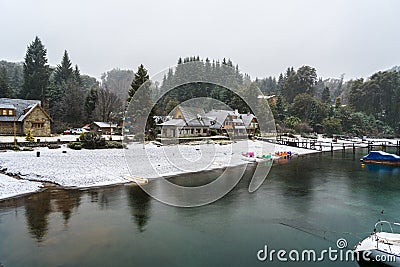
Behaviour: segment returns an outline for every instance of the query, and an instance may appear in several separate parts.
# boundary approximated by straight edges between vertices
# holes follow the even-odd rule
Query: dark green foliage
[[[371,76],[369,80],[365,81],[362,79],[355,80],[350,83],[349,103],[354,110],[366,113],[367,115],[371,115],[394,129],[398,135],[400,132],[400,119],[399,115],[400,109],[400,73],[395,71],[386,71],[384,72],[378,72]]]
[[[342,134],[342,128],[340,119],[336,118],[327,118],[323,120],[323,125],[325,132],[328,136],[332,136],[334,134]]]
[[[82,142],[71,142],[67,144],[68,148],[76,150],[81,150],[82,148]]]
[[[22,87],[23,81],[23,64],[21,63],[17,63],[2,61],[0,61],[0,69],[5,69],[6,71],[6,75],[2,75],[7,76],[7,80],[9,87],[10,88],[11,98],[14,98],[19,97],[20,91]]]
[[[86,133],[82,133],[79,138],[83,148],[88,149],[104,148],[106,144],[105,140],[101,136],[101,134],[93,132],[84,132]]]
[[[330,91],[328,87],[325,87],[323,90],[321,98],[322,103],[328,103],[329,105],[330,101]]]
[[[134,76],[130,89],[128,93],[128,101],[131,107],[130,114],[132,122],[132,129],[134,133],[135,133],[145,130],[147,131],[154,128],[154,123],[153,116],[156,115],[155,107],[153,107],[152,102],[151,93],[152,95],[152,85],[149,79],[149,75],[143,65],[141,64],[138,69]],[[138,89],[140,91],[137,95]]]
[[[105,147],[110,149],[117,148],[115,149],[120,149],[124,148],[123,143],[120,141],[106,141],[105,143]]]
[[[93,87],[88,93],[85,100],[85,104],[84,108],[85,110],[86,120],[89,122],[93,121],[95,109],[98,101],[98,91],[96,87]]]
[[[47,51],[41,41],[37,36],[34,41],[29,45],[25,57],[25,61],[23,67],[24,76],[24,80],[23,87],[21,93],[21,97],[25,99],[37,99],[41,100],[43,105],[45,105],[45,99],[50,73],[49,67],[47,63]]]
[[[74,72],[72,68],[72,64],[69,58],[68,52],[65,49],[64,54],[61,63],[56,67],[53,78],[55,83],[57,84],[66,83],[72,79],[73,79]],[[79,76],[79,72],[78,70],[78,74]]]
[[[12,93],[8,78],[7,71],[5,67],[2,67],[0,70],[0,98],[10,98],[12,97]]]

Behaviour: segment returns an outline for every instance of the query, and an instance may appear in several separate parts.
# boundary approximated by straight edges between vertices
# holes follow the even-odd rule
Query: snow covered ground
[[[314,150],[276,145],[260,141],[239,141],[228,145],[200,143],[193,145],[180,145],[160,146],[150,143],[145,145],[137,143],[129,144],[126,150],[111,149],[97,150],[72,150],[64,147],[60,149],[37,148],[33,151],[9,151],[0,153],[0,168],[8,174],[13,174],[30,181],[46,181],[55,183],[65,187],[73,187],[80,188],[109,185],[130,182],[123,177],[130,174],[144,178],[156,178],[191,172],[196,172],[250,163],[243,160],[242,153],[253,152],[257,155],[273,153],[280,151],[290,151],[300,155],[319,152]],[[0,199],[11,194],[24,194],[28,191],[35,192],[40,184],[28,183],[18,188],[17,184],[23,182],[12,178],[1,180]],[[36,157],[36,151],[40,151],[40,157]],[[324,150],[330,150],[327,146]],[[68,153],[62,153],[64,149]]]
[[[30,193],[35,192],[39,190],[43,187],[42,183],[23,180],[19,180],[3,174],[0,174],[0,199],[10,198],[18,195]]]

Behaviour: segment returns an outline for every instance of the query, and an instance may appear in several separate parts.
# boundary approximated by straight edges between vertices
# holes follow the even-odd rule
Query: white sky
[[[81,72],[99,78],[101,74],[113,68],[136,69],[141,62],[153,75],[176,63],[178,57],[197,55],[216,59],[229,58],[240,66],[241,70],[255,77],[277,76],[289,66],[299,67],[303,65],[311,65],[317,69],[317,74],[325,78],[339,76],[345,72],[345,78],[366,77],[379,70],[384,70],[400,64],[400,0],[278,0],[274,1],[201,0],[195,1],[183,0],[159,1],[151,0],[110,0],[106,1],[94,0],[0,0],[1,20],[0,60],[23,61],[27,46],[38,34],[48,51],[49,64],[55,65],[60,62],[64,49],[68,50],[71,60],[80,67]]]

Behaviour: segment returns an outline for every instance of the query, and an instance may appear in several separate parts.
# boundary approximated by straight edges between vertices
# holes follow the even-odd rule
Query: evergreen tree
[[[3,66],[0,70],[0,98],[11,98],[12,96],[11,88],[10,87],[8,78],[6,69]]]
[[[94,120],[94,114],[98,101],[98,91],[96,87],[93,87],[89,92],[86,97],[85,102],[85,108],[84,106],[85,112],[85,116],[88,122],[90,122]]]
[[[134,111],[132,108],[131,111],[132,121],[134,133],[138,133],[144,131],[144,129],[140,127],[145,125],[143,124],[146,123],[145,127],[147,131],[148,130],[154,127],[154,123],[153,116],[156,112],[152,106],[151,93],[151,83],[147,72],[142,63],[138,68],[137,72],[135,73],[134,78],[132,82],[131,87],[128,93],[128,102],[130,103],[130,107],[134,107]],[[140,95],[135,95],[139,88],[141,88]],[[150,115],[146,117],[147,113]]]
[[[59,84],[63,82],[67,82],[73,77],[73,73],[72,64],[69,58],[68,52],[65,49],[64,54],[61,63],[58,65],[57,66],[54,72],[54,79],[55,83]]]
[[[73,76],[75,80],[78,84],[78,85],[82,86],[83,84],[82,78],[80,74],[80,69],[79,71],[78,65],[75,65],[75,68],[73,72]]]
[[[321,100],[324,103],[330,103],[330,91],[328,87],[325,87],[322,93]]]
[[[147,81],[149,80],[149,76],[146,69],[144,67],[142,63],[138,68],[137,72],[134,74],[134,78],[132,82],[131,87],[128,92],[128,100],[126,101],[130,102],[132,98],[135,94],[138,89]]]
[[[25,99],[38,99],[42,101],[42,105],[46,106],[45,105],[45,100],[46,92],[49,80],[49,74],[50,74],[46,56],[47,55],[47,51],[41,41],[37,36],[34,41],[28,46],[23,67],[24,79],[23,88],[21,93],[21,97]]]

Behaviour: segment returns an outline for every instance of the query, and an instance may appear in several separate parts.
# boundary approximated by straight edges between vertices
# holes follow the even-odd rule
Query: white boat
[[[375,225],[374,230],[371,235],[360,242],[355,246],[354,250],[358,255],[358,260],[365,260],[370,261],[379,262],[387,266],[400,266],[400,233],[394,233],[393,229],[393,225],[400,226],[400,223],[393,223],[386,221],[378,221]],[[383,225],[387,225],[390,230],[390,232],[383,231]],[[377,231],[377,227],[381,226],[380,227],[380,231]]]

